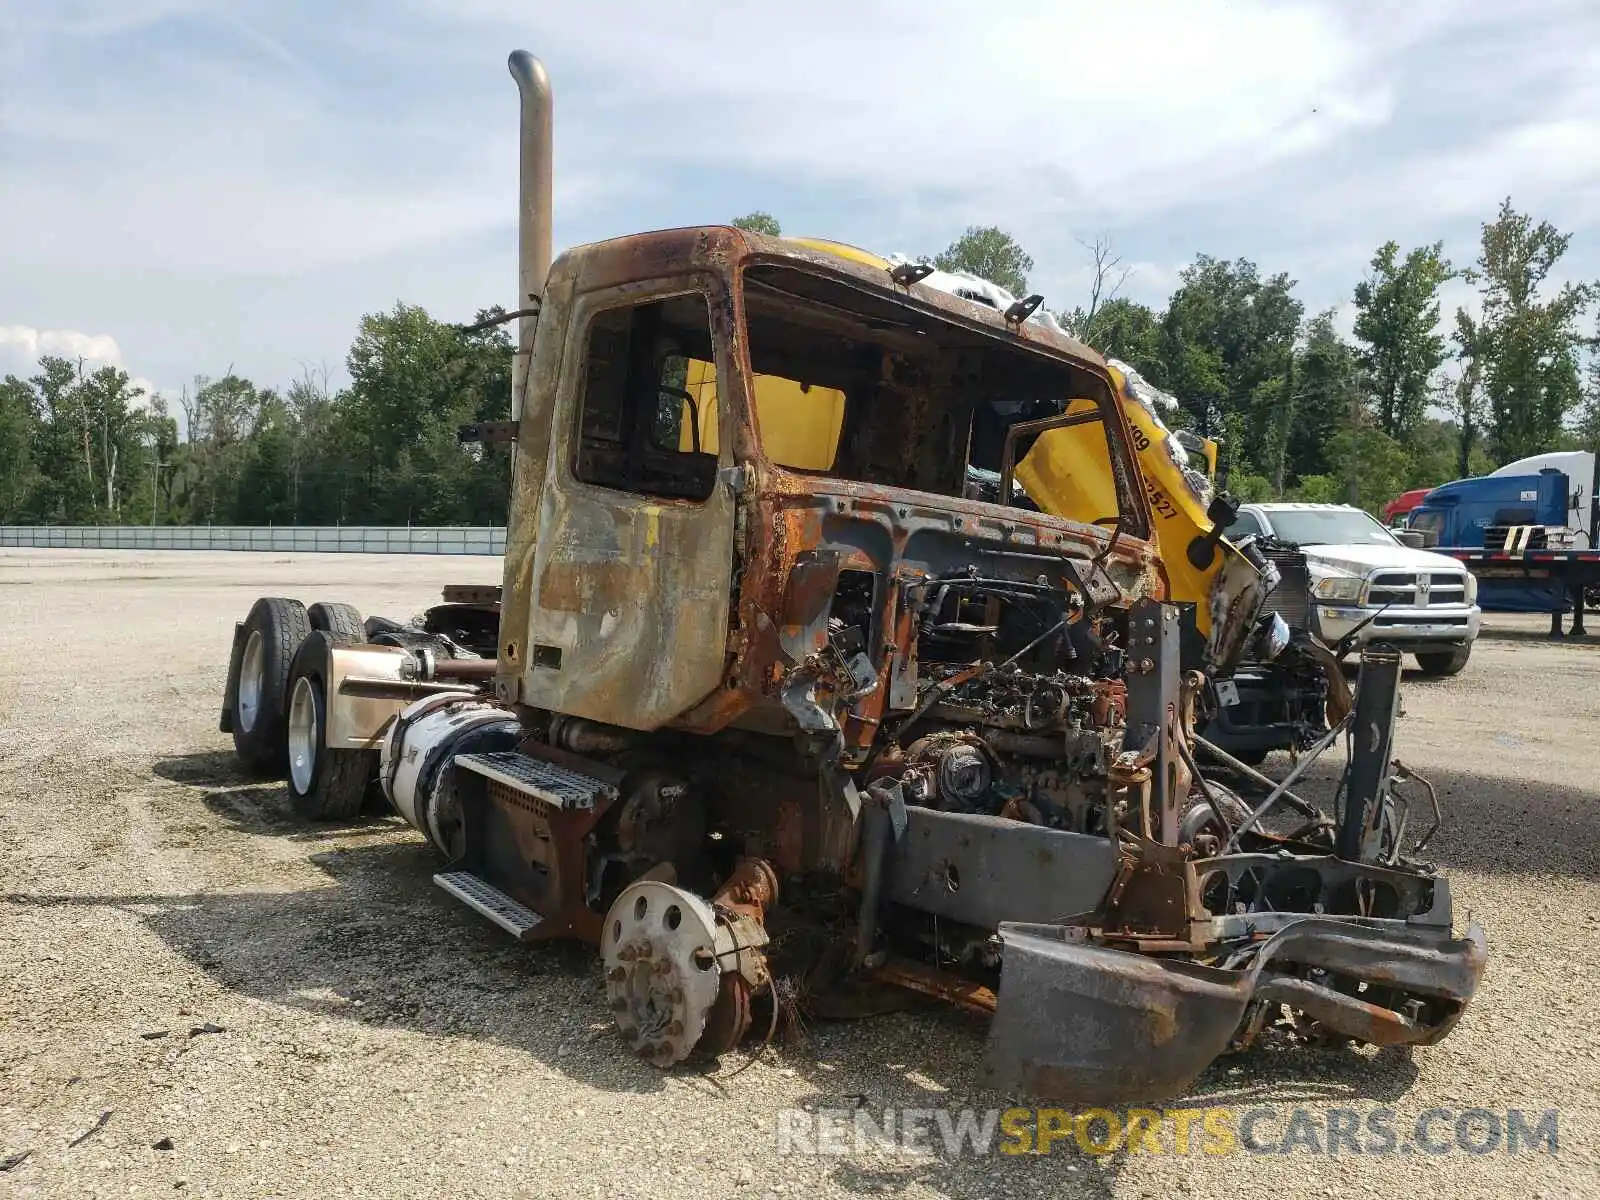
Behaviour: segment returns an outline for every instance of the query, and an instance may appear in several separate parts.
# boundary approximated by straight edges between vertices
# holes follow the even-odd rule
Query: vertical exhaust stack
[[[509,55],[508,66],[520,92],[520,147],[518,283],[517,309],[525,309],[538,305],[550,270],[552,254],[553,165],[553,100],[549,77],[542,63],[529,52],[518,50]],[[525,315],[518,321],[518,347],[513,370],[512,418],[520,420],[528,370],[532,356],[537,316]]]

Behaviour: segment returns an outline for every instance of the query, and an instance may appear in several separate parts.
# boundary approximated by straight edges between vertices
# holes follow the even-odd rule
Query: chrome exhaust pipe
[[[542,63],[529,52],[518,50],[509,55],[508,67],[519,88],[521,108],[520,139],[518,284],[517,309],[524,310],[537,307],[545,286],[552,259],[553,163],[553,100],[549,77]],[[523,315],[518,321],[518,345],[513,371],[512,420],[520,420],[537,319],[536,315]]]

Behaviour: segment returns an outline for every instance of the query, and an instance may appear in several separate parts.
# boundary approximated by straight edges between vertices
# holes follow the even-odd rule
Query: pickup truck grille
[[[1409,572],[1381,571],[1372,576],[1368,591],[1368,604],[1372,606],[1390,605],[1396,608],[1416,608],[1446,605],[1464,605],[1466,596],[1465,575],[1459,572]]]

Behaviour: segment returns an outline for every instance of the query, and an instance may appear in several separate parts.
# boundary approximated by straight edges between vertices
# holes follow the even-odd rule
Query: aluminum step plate
[[[453,760],[458,769],[465,769],[501,783],[561,810],[590,810],[603,800],[615,799],[617,793],[613,785],[561,766],[511,751],[462,755]]]
[[[435,884],[490,920],[520,939],[541,923],[542,918],[531,909],[476,876],[464,871],[435,874],[433,878]]]

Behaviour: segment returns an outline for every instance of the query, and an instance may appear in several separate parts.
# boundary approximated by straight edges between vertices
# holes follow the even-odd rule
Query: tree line
[[[1473,264],[1456,266],[1444,256],[1442,242],[1405,249],[1391,240],[1377,249],[1352,291],[1353,337],[1340,333],[1337,307],[1308,316],[1288,273],[1264,274],[1254,261],[1196,255],[1162,309],[1119,295],[1132,273],[1105,238],[1085,246],[1091,265],[1087,299],[1054,314],[1067,330],[1107,356],[1123,360],[1180,401],[1175,423],[1220,440],[1228,490],[1239,500],[1291,499],[1356,503],[1374,512],[1402,491],[1485,473],[1503,462],[1550,450],[1600,447],[1600,328],[1587,335],[1583,322],[1600,294],[1600,283],[1555,281],[1572,236],[1515,209],[1509,197],[1481,228],[1480,251]],[[973,226],[930,261],[942,269],[970,271],[1025,296],[1034,261],[1004,229]],[[1462,307],[1445,319],[1440,296],[1444,285],[1457,278],[1477,287],[1477,314]],[[768,233],[779,227],[769,213],[741,219]]]
[[[1440,243],[1404,249],[1392,241],[1378,248],[1352,292],[1352,337],[1340,333],[1334,308],[1308,316],[1287,273],[1264,274],[1254,261],[1197,255],[1161,309],[1120,295],[1131,273],[1105,238],[1085,247],[1092,267],[1086,297],[1054,314],[1080,340],[1131,365],[1179,400],[1177,423],[1221,440],[1229,490],[1240,500],[1279,498],[1354,502],[1374,511],[1401,491],[1483,472],[1523,455],[1555,449],[1600,447],[1600,339],[1583,332],[1600,284],[1556,282],[1571,236],[1516,210],[1508,199],[1483,227],[1479,255],[1470,266],[1450,263]],[[483,310],[466,326],[439,321],[418,306],[400,305],[363,317],[346,359],[349,384],[337,389],[312,374],[280,387],[263,387],[232,372],[196,378],[175,403],[140,393],[122,369],[45,355],[30,378],[8,375],[0,385],[0,524],[503,524],[510,459],[504,446],[459,444],[458,425],[508,416],[513,343],[499,309]],[[999,226],[973,226],[929,261],[946,270],[965,270],[1026,296],[1034,260]],[[1476,285],[1481,303],[1443,317],[1440,290],[1455,278]],[[782,232],[774,216],[757,211],[733,223],[765,234]]]
[[[348,386],[335,390],[310,373],[282,388],[264,387],[231,371],[219,377],[198,376],[176,401],[182,422],[163,397],[141,395],[124,370],[45,356],[31,379],[8,376],[0,386],[0,524],[503,525],[510,479],[509,454],[504,446],[459,444],[460,424],[508,417],[513,343],[504,325],[481,325],[504,315],[501,309],[483,310],[468,327],[439,322],[418,306],[399,304],[390,312],[365,316],[347,356]]]

